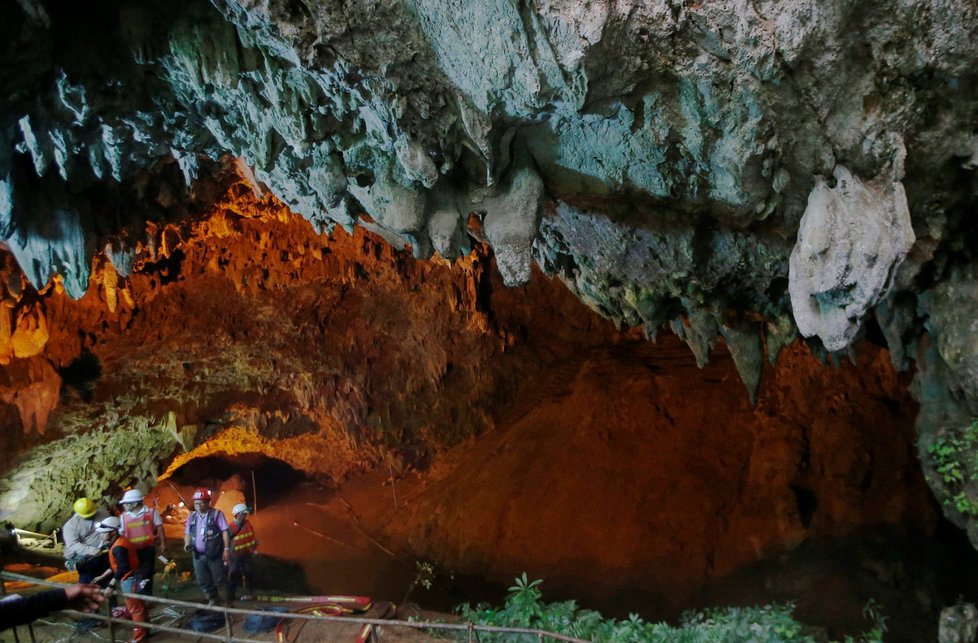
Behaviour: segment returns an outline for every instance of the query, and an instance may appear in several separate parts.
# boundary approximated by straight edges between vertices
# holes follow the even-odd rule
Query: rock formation
[[[818,354],[836,359],[866,339],[885,344],[895,368],[913,370],[921,457],[929,483],[948,515],[978,542],[978,432],[970,428],[978,411],[978,347],[974,339],[976,169],[978,165],[978,7],[950,0],[645,2],[379,0],[368,3],[228,0],[81,4],[55,0],[22,0],[2,8],[3,66],[0,100],[0,236],[31,287],[8,268],[0,308],[0,363],[9,364],[7,380],[29,371],[31,386],[0,398],[20,409],[21,425],[44,427],[57,379],[41,365],[23,362],[41,354],[61,369],[101,341],[51,323],[70,304],[47,297],[53,288],[79,300],[96,288],[108,314],[85,304],[81,313],[121,338],[136,313],[152,306],[152,288],[179,277],[192,229],[211,239],[254,232],[247,215],[221,219],[208,209],[227,186],[222,173],[231,157],[260,199],[268,191],[320,231],[368,229],[391,245],[377,254],[410,247],[415,257],[472,266],[468,279],[445,276],[443,310],[466,310],[464,324],[490,326],[479,304],[489,258],[471,249],[485,241],[507,287],[528,283],[536,270],[560,278],[581,301],[621,328],[641,327],[647,338],[668,327],[686,343],[702,366],[722,337],[753,400],[766,365],[799,336]],[[256,292],[279,273],[262,264],[297,261],[295,271],[337,269],[313,242],[288,239],[253,259],[217,252],[216,267],[234,263],[241,280],[226,297]],[[341,374],[326,367],[315,382],[281,382],[282,392],[329,385],[350,395],[340,408],[305,408],[321,426],[376,411]],[[161,382],[208,367],[175,355],[160,373]],[[405,423],[405,445],[425,429],[422,422]],[[291,415],[281,429],[301,436],[306,426]],[[450,350],[437,369],[460,368]],[[238,355],[251,368],[265,368],[254,355]],[[180,427],[203,414],[184,408]],[[351,279],[364,266],[342,261]],[[416,332],[417,350],[431,350]]]

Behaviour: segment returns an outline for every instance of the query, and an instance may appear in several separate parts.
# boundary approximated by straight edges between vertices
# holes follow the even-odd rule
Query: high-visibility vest
[[[257,540],[255,532],[249,521],[245,520],[241,528],[235,533],[232,543],[232,548],[235,553],[243,553],[246,551],[253,554],[257,548]],[[236,528],[236,525],[231,528]]]
[[[123,547],[126,551],[129,571],[124,578],[130,576],[137,570],[139,563],[135,545],[124,536],[119,536],[113,543],[110,549],[109,562],[114,574],[118,572],[118,562],[113,554],[114,550],[118,547]]]
[[[153,519],[155,515],[153,511],[144,509],[141,515],[137,517],[133,517],[127,512],[123,512],[122,517],[122,531],[131,543],[138,549],[142,549],[154,546],[155,542],[155,527]]]

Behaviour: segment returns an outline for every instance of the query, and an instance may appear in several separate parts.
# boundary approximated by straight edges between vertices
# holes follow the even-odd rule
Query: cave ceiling
[[[19,0],[0,9],[3,56],[0,101],[0,238],[33,290],[55,287],[78,301],[95,285],[113,312],[140,286],[137,268],[197,251],[179,231],[220,228],[210,207],[235,179],[260,201],[272,196],[323,234],[339,230],[424,260],[470,266],[468,277],[440,277],[467,319],[443,324],[486,325],[476,300],[485,247],[508,288],[547,276],[559,278],[584,303],[619,328],[639,328],[649,338],[668,328],[686,343],[701,365],[722,339],[753,398],[766,363],[799,337],[820,355],[838,360],[867,340],[886,346],[894,368],[916,372],[910,388],[921,406],[917,422],[922,444],[968,425],[978,410],[978,268],[974,259],[978,150],[978,9],[973,3],[942,0],[692,2],[444,0],[111,2]],[[59,329],[30,311],[24,283],[9,277],[3,285],[2,360],[28,359]],[[315,244],[299,234],[267,257],[303,251],[308,262]],[[24,381],[44,381],[43,367],[32,363]],[[939,479],[930,482],[939,499],[951,494]],[[968,527],[974,518],[951,509],[951,518]],[[242,235],[251,224],[246,217],[227,229]]]

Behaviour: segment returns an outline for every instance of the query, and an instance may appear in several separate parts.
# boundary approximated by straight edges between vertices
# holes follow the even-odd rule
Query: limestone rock
[[[739,374],[746,387],[752,403],[756,402],[764,364],[764,350],[758,326],[746,320],[738,320],[728,324],[721,324],[719,330],[733,358]]]
[[[545,274],[559,276],[584,303],[621,328],[640,326],[648,338],[676,319],[697,321],[677,326],[702,363],[720,333],[725,333],[749,390],[757,386],[757,352],[754,338],[716,320],[758,319],[770,362],[798,331],[833,352],[851,348],[870,314],[879,322],[895,364],[918,367],[925,441],[941,428],[964,426],[978,405],[973,341],[945,299],[953,291],[971,292],[965,267],[973,263],[976,86],[969,80],[978,54],[978,15],[972,3],[923,0],[791,2],[724,0],[708,3],[547,0],[518,4],[502,0],[386,0],[368,3],[249,0],[107,3],[87,7],[86,19],[105,29],[69,29],[75,5],[35,0],[2,5],[0,22],[8,27],[0,48],[7,70],[0,83],[0,234],[36,290],[52,282],[76,299],[98,282],[117,311],[106,325],[127,323],[131,289],[90,277],[96,248],[105,248],[119,279],[131,279],[142,262],[157,261],[168,280],[181,278],[172,230],[196,222],[225,180],[223,158],[239,159],[254,175],[250,190],[275,196],[322,231],[352,232],[359,221],[391,243],[380,254],[411,244],[417,257],[465,255],[473,248],[468,237],[489,244],[506,285],[526,284],[536,261]],[[293,266],[301,252],[324,254],[312,244],[261,254],[257,265],[222,253],[205,270],[234,270],[234,296],[259,290],[278,261]],[[451,288],[444,311],[485,296],[489,288],[475,279]],[[9,305],[0,330],[10,360],[18,321]],[[24,356],[44,346],[39,323],[19,341]],[[350,262],[336,277],[353,281],[363,268]],[[351,401],[342,413],[354,420],[365,401]],[[22,305],[9,288],[2,302]]]
[[[978,610],[970,602],[943,609],[940,615],[938,635],[938,643],[974,643],[978,629]]]
[[[789,284],[794,319],[802,335],[809,337],[817,335],[829,351],[841,351],[853,341],[864,317],[889,291],[895,271],[906,256],[915,240],[903,185],[888,180],[864,182],[842,166],[837,166],[833,175],[836,185],[832,187],[822,179],[818,181],[810,194],[790,261]]]
[[[104,428],[81,435],[63,438],[34,449],[15,471],[0,481],[0,506],[13,509],[9,519],[30,529],[48,531],[60,526],[69,516],[70,498],[76,497],[79,490],[92,499],[107,499],[110,505],[117,504],[114,499],[122,488],[134,486],[158,477],[158,458],[170,454],[173,449],[172,439],[167,432],[130,424],[109,429]],[[80,469],[77,462],[86,462],[87,466]]]
[[[532,245],[536,234],[543,191],[543,184],[536,172],[528,166],[516,168],[502,186],[503,194],[486,199],[480,206],[486,211],[484,222],[485,233],[496,254],[496,259],[505,284],[511,287],[529,282],[532,257]]]
[[[44,287],[53,276],[60,275],[67,292],[74,298],[81,298],[87,290],[91,260],[94,250],[81,223],[80,214],[76,211],[59,209],[46,213],[51,219],[38,221],[39,226],[30,228],[26,233],[14,235],[8,242],[10,249],[33,286],[38,289]]]
[[[926,299],[929,316],[927,326],[933,335],[936,350],[956,383],[954,388],[961,391],[969,408],[974,415],[978,416],[978,331],[978,267],[973,265],[953,270],[949,279],[938,286]]]
[[[49,334],[45,314],[39,307],[23,307],[18,310],[16,321],[13,327],[9,340],[10,353],[17,358],[33,357],[41,352],[49,338]]]
[[[47,360],[37,355],[26,359],[18,359],[7,365],[0,373],[0,404],[12,406],[16,411],[18,429],[22,434],[45,433],[51,413],[58,406],[62,379]]]

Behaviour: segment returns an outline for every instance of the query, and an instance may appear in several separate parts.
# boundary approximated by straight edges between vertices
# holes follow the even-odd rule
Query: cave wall
[[[74,301],[57,282],[42,292],[35,291],[13,264],[7,278],[23,287],[15,310],[48,330],[33,355],[17,357],[12,334],[1,347],[8,403],[22,409],[8,418],[2,444],[24,457],[0,483],[3,507],[19,506],[11,518],[22,524],[52,526],[71,495],[110,496],[128,485],[148,486],[162,471],[208,453],[265,453],[331,485],[393,453],[402,466],[425,467],[434,453],[494,426],[497,411],[525,385],[510,371],[537,372],[568,351],[606,340],[617,331],[540,275],[540,284],[513,290],[503,287],[484,248],[453,264],[419,261],[359,227],[352,236],[339,229],[330,235],[318,232],[271,197],[258,198],[242,179],[194,225],[160,228],[147,246],[140,246],[128,277],[122,278],[105,259],[95,265],[85,297]],[[56,476],[41,473],[73,449],[83,453],[113,432],[129,436],[107,462],[92,462],[79,469],[76,458],[64,458]],[[554,348],[544,360],[516,349],[543,339]],[[43,502],[19,503],[27,480]],[[561,319],[552,333],[546,324],[531,327],[530,320]],[[146,445],[138,446],[140,430],[146,433]]]
[[[818,354],[853,352],[866,336],[881,333],[897,369],[916,369],[920,450],[929,483],[951,519],[978,537],[978,471],[974,471],[975,368],[966,295],[974,288],[975,195],[978,10],[969,3],[923,0],[799,2],[750,1],[652,3],[548,0],[522,4],[385,0],[370,3],[204,0],[179,3],[27,0],[4,5],[0,19],[0,238],[34,289],[84,301],[93,283],[114,315],[84,338],[46,322],[19,277],[3,284],[0,360],[11,363],[44,352],[63,369],[102,334],[125,328],[146,284],[132,269],[141,261],[159,261],[160,282],[179,272],[181,231],[204,222],[223,187],[221,159],[230,156],[259,193],[271,192],[320,231],[370,229],[397,250],[471,265],[470,250],[486,242],[505,286],[524,284],[540,271],[560,278],[582,302],[621,327],[641,327],[649,338],[667,328],[684,340],[702,366],[722,338],[752,399],[759,395],[764,363],[801,335]],[[51,413],[55,378],[48,372],[34,393],[4,394],[5,405],[40,430]],[[155,422],[172,411],[177,427],[196,426],[204,384],[182,404],[144,402]],[[335,413],[300,401],[301,414],[339,425],[364,415],[361,403],[346,398]],[[246,284],[214,284],[216,301],[261,287],[265,268],[253,265]],[[226,340],[186,321],[189,345],[208,349]],[[180,370],[212,367],[176,359],[156,376],[162,389]],[[239,366],[288,389],[245,349]],[[425,442],[423,422],[405,413],[403,440]],[[412,385],[428,390],[448,358]],[[950,462],[931,448],[958,440]],[[345,386],[313,369],[315,386]],[[310,249],[299,239],[280,259]],[[472,416],[461,421],[464,431],[486,423]],[[240,334],[269,328],[263,318]]]
[[[429,558],[452,569],[504,583],[521,570],[547,579],[548,591],[616,604],[623,588],[642,588],[631,600],[649,601],[661,614],[688,604],[698,593],[756,561],[773,559],[813,541],[849,538],[870,528],[933,539],[940,513],[923,480],[913,436],[917,406],[909,394],[910,373],[896,371],[886,350],[865,343],[852,361],[824,362],[805,343],[792,342],[762,374],[755,403],[743,387],[736,355],[725,343],[712,347],[703,366],[681,336],[666,331],[649,343],[640,327],[622,330],[584,306],[562,282],[537,273],[525,287],[505,287],[484,244],[463,262],[421,261],[362,229],[321,234],[270,196],[259,197],[240,179],[193,225],[160,228],[123,279],[104,261],[95,265],[85,297],[74,301],[57,283],[38,293],[13,266],[5,281],[21,281],[18,309],[50,330],[35,356],[10,358],[2,368],[15,392],[45,385],[57,401],[43,426],[14,416],[0,437],[8,459],[0,485],[0,505],[17,524],[47,530],[66,519],[71,499],[82,492],[112,503],[124,485],[148,487],[195,458],[264,454],[332,487],[387,462],[400,500],[395,512],[362,510],[363,528],[403,555]],[[390,507],[388,487],[378,486],[384,500],[371,507]]]
[[[916,407],[906,388],[910,376],[897,374],[884,350],[867,346],[859,355],[858,364],[824,365],[802,344],[793,344],[765,374],[756,406],[741,391],[732,357],[722,346],[702,371],[678,338],[669,334],[652,346],[631,342],[581,352],[562,361],[553,374],[537,382],[532,395],[502,428],[449,452],[419,484],[407,477],[398,488],[400,509],[374,519],[392,542],[407,542],[413,550],[451,569],[467,570],[506,583],[521,570],[546,581],[548,592],[648,607],[663,612],[686,604],[707,586],[758,560],[776,559],[806,543],[844,539],[863,529],[888,527],[932,538],[940,513],[923,480],[913,439]],[[634,588],[643,598],[624,596],[624,588]],[[798,570],[798,584],[809,580]]]

